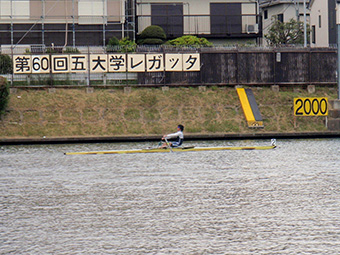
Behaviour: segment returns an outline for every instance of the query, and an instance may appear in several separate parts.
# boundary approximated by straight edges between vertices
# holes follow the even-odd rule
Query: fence
[[[138,84],[153,84],[162,83],[166,85],[229,85],[233,86],[242,84],[245,85],[291,85],[295,84],[306,85],[312,84],[317,85],[332,85],[337,83],[337,50],[333,48],[320,48],[316,49],[312,48],[269,48],[247,47],[242,48],[234,47],[216,47],[214,48],[199,48],[201,64],[200,72],[186,72],[144,73],[138,74]]]
[[[76,73],[56,74],[52,73],[42,74],[2,74],[9,80],[13,86],[58,86],[62,85],[81,86],[161,86],[186,86],[207,85],[211,86],[262,85],[333,85],[337,83],[337,48],[305,48],[293,47],[277,48],[255,47],[229,47],[225,46],[200,48],[186,47],[173,47],[167,46],[153,47],[139,46],[134,49],[136,53],[156,53],[164,55],[170,53],[195,53],[200,55],[200,71],[178,72],[165,71],[159,72],[143,72],[133,73],[128,71],[115,73]],[[108,54],[107,49],[103,47],[78,47],[76,53],[85,54]],[[28,54],[36,55],[50,53],[52,49],[42,48],[38,49],[33,47]],[[123,47],[110,50],[116,52],[123,52]],[[71,54],[66,52],[61,47],[60,51],[64,54]],[[13,55],[23,53],[16,50]],[[0,67],[5,64],[0,63]]]

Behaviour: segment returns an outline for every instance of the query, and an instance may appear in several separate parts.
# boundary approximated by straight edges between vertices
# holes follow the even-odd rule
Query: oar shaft
[[[173,151],[167,139],[168,138],[164,138],[164,140],[165,140],[167,145],[170,150],[170,152],[174,152]]]

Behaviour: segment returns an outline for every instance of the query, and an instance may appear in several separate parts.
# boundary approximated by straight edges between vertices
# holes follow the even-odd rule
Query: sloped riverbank
[[[305,132],[318,133],[327,132],[326,117],[299,117],[294,120],[293,111],[293,98],[298,97],[327,97],[332,100],[338,95],[334,87],[316,87],[315,93],[309,94],[305,88],[280,88],[280,92],[275,92],[269,87],[254,87],[253,91],[264,121],[264,128],[256,129],[248,128],[235,88],[225,87],[210,87],[203,89],[189,87],[191,88],[171,88],[167,89],[155,88],[134,88],[128,91],[121,88],[113,89],[94,89],[93,93],[88,93],[83,89],[56,89],[53,94],[46,90],[19,90],[11,96],[6,115],[2,116],[0,123],[0,138],[55,138],[118,137],[157,137],[163,134],[175,131],[177,124],[182,123],[185,127],[185,134],[190,137],[208,136],[249,136],[269,133],[284,134],[291,134]]]

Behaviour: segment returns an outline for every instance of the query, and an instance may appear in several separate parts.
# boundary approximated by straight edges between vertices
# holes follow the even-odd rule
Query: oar
[[[160,148],[162,144],[162,140],[160,140],[159,144],[158,142],[158,147],[156,148]]]
[[[170,152],[174,152],[173,151],[167,139],[165,137],[164,140],[165,140],[167,145],[170,150]]]

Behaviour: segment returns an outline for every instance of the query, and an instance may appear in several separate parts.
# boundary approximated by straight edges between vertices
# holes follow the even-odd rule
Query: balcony
[[[248,37],[252,38],[261,36],[260,25],[258,22],[258,15],[250,14],[246,14],[242,15],[173,15],[169,16],[165,15],[141,15],[137,16],[137,20],[138,28],[137,33],[141,33],[147,26],[154,25],[161,26],[169,39],[185,35],[190,35],[203,36],[209,38],[231,38]]]

